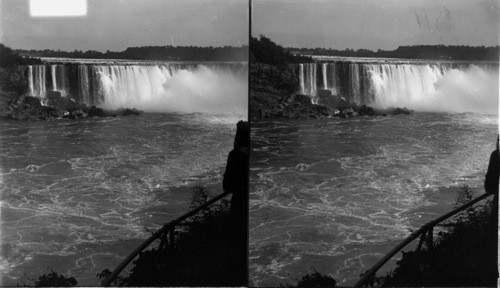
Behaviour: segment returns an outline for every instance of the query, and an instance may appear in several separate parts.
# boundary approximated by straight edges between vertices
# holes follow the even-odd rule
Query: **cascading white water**
[[[316,81],[317,75],[317,66],[314,64],[308,64],[309,72],[310,73],[309,78],[310,80],[308,84],[308,91],[310,91],[311,95],[316,95],[317,93],[317,79]]]
[[[349,64],[349,70],[350,74],[351,84],[350,90],[352,94],[352,100],[358,103],[361,103],[361,99],[360,82],[359,68],[360,66],[356,64]]]
[[[323,85],[323,89],[329,89],[327,78],[327,65],[328,67],[327,63],[323,63],[322,66],[322,75]]]
[[[333,94],[361,104],[365,104],[379,108],[386,108],[391,106],[404,107],[422,111],[488,112],[498,113],[498,65],[484,64],[480,65],[466,64],[434,63],[436,64],[420,63],[413,64],[389,63],[351,63],[339,62],[337,63],[309,63],[299,70],[300,93],[308,95],[315,99],[318,90],[315,70],[317,65],[321,65],[322,77],[321,88],[331,90]]]
[[[299,64],[299,93],[302,94],[306,94],[305,88],[304,65],[305,64]]]
[[[46,93],[45,84],[46,79],[46,75],[45,66],[43,65],[35,65],[31,66],[31,64],[28,68],[28,91],[29,95],[33,95],[38,96],[43,98]]]
[[[129,66],[99,66],[95,67],[100,83],[100,88],[99,93],[104,96],[104,100],[103,107],[110,108],[129,107],[132,102],[134,107],[138,104],[146,102],[156,95],[162,95],[166,92],[164,85],[171,76],[168,70],[163,67],[155,66],[147,66],[131,65]]]
[[[89,86],[89,79],[88,66],[84,65],[80,67],[78,71],[80,80],[79,84],[80,91],[80,95],[82,95],[82,102],[87,104],[91,103],[90,99]]]
[[[327,89],[331,90],[333,95],[337,95],[338,93],[338,83],[337,78],[336,69],[335,65],[326,65],[328,68],[326,75],[327,81],[329,81],[328,87]]]
[[[375,96],[375,101],[369,104],[379,107],[402,106],[413,107],[427,95],[430,95],[436,91],[434,85],[443,75],[440,68],[436,65],[408,65],[368,65],[366,66],[370,79],[370,90]],[[444,71],[448,68],[442,67]]]
[[[200,64],[173,64],[167,63],[154,65],[150,64],[116,65],[70,63],[70,65],[56,64],[27,66],[26,72],[28,81],[30,95],[44,98],[47,91],[60,91],[63,97],[70,96],[78,102],[110,109],[128,108],[132,107],[146,111],[167,112],[233,112],[241,114],[247,114],[247,65],[230,63],[204,65]],[[50,79],[46,79],[45,74],[46,68]]]
[[[299,72],[300,94],[315,96],[317,92],[317,81],[316,79],[317,75],[316,64],[314,63],[305,63],[303,64],[299,64]]]
[[[52,86],[54,91],[58,91],[57,78],[56,73],[57,65],[51,65],[51,70]]]

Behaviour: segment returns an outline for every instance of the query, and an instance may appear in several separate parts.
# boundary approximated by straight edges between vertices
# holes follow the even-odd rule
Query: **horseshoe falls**
[[[111,109],[134,107],[149,112],[192,112],[225,113],[229,112],[246,113],[247,107],[247,65],[242,63],[219,63],[211,62],[203,63],[161,62],[139,61],[133,62],[110,60],[104,60],[97,62],[66,60],[62,62],[58,59],[49,59],[42,65],[20,66],[28,82],[28,95],[46,98],[49,91],[59,91],[63,97],[69,97],[80,103]]]
[[[313,99],[319,96],[319,91],[323,89],[331,91],[333,95],[342,97],[347,100],[379,108],[385,108],[393,106],[410,108],[418,111],[435,112],[477,112],[496,113],[498,109],[498,84],[499,78],[498,63],[466,63],[407,61],[400,61],[384,59],[377,62],[342,61],[332,62],[305,63],[299,64],[296,70],[299,78],[299,87],[297,87],[297,93],[311,96]]]

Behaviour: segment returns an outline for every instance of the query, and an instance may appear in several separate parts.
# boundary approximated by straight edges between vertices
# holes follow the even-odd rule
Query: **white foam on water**
[[[132,107],[151,112],[240,112],[247,110],[246,97],[246,77],[239,78],[230,72],[202,66],[193,70],[182,69],[174,71],[170,74],[169,70],[158,67],[126,66],[122,67],[116,66],[114,70],[110,70],[109,74],[101,73],[101,83],[103,88],[104,100],[102,107],[113,109],[125,107]]]
[[[443,69],[434,65],[388,65],[389,69],[375,70],[381,65],[373,65],[371,75],[372,88],[375,95],[375,100],[372,104],[377,107],[404,106],[420,111],[445,112],[469,112],[498,113],[498,70],[474,65],[464,68]]]

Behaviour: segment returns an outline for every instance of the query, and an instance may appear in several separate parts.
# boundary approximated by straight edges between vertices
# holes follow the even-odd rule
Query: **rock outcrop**
[[[47,96],[47,105],[43,105],[40,98],[29,96],[20,96],[19,98],[12,100],[6,102],[6,108],[0,109],[0,119],[8,119],[34,121],[59,119],[63,118],[74,119],[83,119],[91,117],[114,117],[118,116],[139,115],[143,113],[135,108],[131,109],[127,108],[116,111],[110,111],[104,110],[95,106],[88,107],[87,105],[77,103],[72,99],[68,97],[61,97],[59,92],[55,91],[50,91]]]
[[[314,99],[309,96],[294,93],[299,84],[294,70],[290,67],[277,67],[266,64],[258,63],[251,63],[250,68],[251,77],[250,88],[250,119],[280,118],[306,119],[324,117],[331,117],[350,118],[368,116],[409,115],[413,114],[413,111],[406,108],[392,107],[382,110],[348,101],[344,98],[333,94],[331,90],[321,89],[317,91],[317,95]]]
[[[251,63],[250,68],[251,77],[250,90],[250,119],[273,118],[298,118],[302,119],[313,118],[330,115],[333,111],[330,111],[326,106],[322,105],[312,104],[310,96],[295,94],[294,91],[298,85],[298,80],[294,70],[290,67],[277,67],[260,63]]]

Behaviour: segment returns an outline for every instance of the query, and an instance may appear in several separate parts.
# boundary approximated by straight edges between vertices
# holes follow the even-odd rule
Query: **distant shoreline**
[[[171,46],[149,46],[145,47],[130,47],[123,51],[118,52],[110,51],[103,52],[91,50],[86,51],[76,50],[71,52],[67,51],[45,49],[41,50],[12,49],[17,53],[22,56],[34,57],[38,58],[42,57],[63,58],[96,59],[138,60],[165,61],[215,61],[219,62],[236,61],[234,62],[248,61],[248,46],[234,47],[230,46],[220,47]]]
[[[58,65],[71,64],[94,65],[150,65],[173,64],[181,64],[193,65],[197,64],[208,65],[212,64],[215,65],[219,64],[230,65],[246,65],[249,63],[246,61],[202,61],[164,60],[145,60],[123,59],[92,58],[82,58],[60,57],[37,57],[39,56],[32,57],[30,56],[31,59],[36,59],[41,61],[42,63],[37,65],[55,64]],[[32,64],[25,64],[28,65],[34,65]]]
[[[499,62],[500,46],[489,47],[479,46],[456,46],[434,45],[417,45],[415,46],[401,46],[394,50],[381,50],[373,51],[365,49],[360,49],[356,50],[350,49],[341,50],[320,48],[293,48],[289,47],[284,49],[294,55],[315,56],[325,56],[367,58],[403,59],[412,60],[467,61],[490,61]]]
[[[498,65],[500,62],[497,60],[459,60],[437,59],[420,59],[402,58],[380,57],[368,57],[346,56],[315,55],[313,54],[300,54],[300,55],[312,58],[314,62],[344,62],[360,64],[402,64],[423,65],[436,63],[451,64],[489,64]]]

